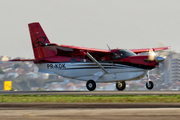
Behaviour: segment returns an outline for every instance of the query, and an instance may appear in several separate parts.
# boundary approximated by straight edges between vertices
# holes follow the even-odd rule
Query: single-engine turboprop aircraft
[[[143,78],[145,76],[147,76],[147,81],[146,85],[147,89],[151,90],[154,86],[153,82],[149,78],[149,70],[158,67],[159,63],[165,60],[165,58],[157,56],[153,51],[159,51],[171,48],[169,47],[150,48],[144,49],[129,49],[131,50],[123,49],[117,49],[107,50],[90,48],[73,46],[51,43],[50,42],[39,23],[28,23],[32,43],[32,47],[34,52],[35,59],[14,59],[9,61],[31,61],[35,63],[40,69],[52,72],[66,78],[69,78],[79,80],[87,81],[86,86],[89,91],[92,91],[96,89],[96,83],[109,82],[116,82],[116,86],[117,90],[121,91],[125,89],[126,85],[125,81],[136,80]],[[149,55],[137,55],[143,52],[149,52]]]

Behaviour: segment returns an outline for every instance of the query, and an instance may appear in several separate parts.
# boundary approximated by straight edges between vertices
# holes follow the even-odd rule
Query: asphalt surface
[[[126,103],[0,103],[0,120],[33,120],[85,120],[83,119],[90,120],[115,120],[119,119],[124,120],[174,120],[179,120],[180,116],[180,103]]]
[[[152,91],[148,90],[146,91],[0,91],[0,94],[13,95],[180,95],[180,91]]]
[[[124,120],[180,120],[180,103],[0,103],[0,120],[25,120],[23,119],[30,120],[73,120],[85,120],[83,119],[90,120],[115,120],[119,119]],[[36,94],[41,95],[66,95],[70,94],[77,95],[179,95],[180,93],[179,91],[92,91],[94,92],[86,91],[0,91],[0,94],[13,95],[32,95]]]
[[[23,110],[30,109],[71,109],[78,108],[84,109],[89,108],[93,109],[104,108],[114,108],[118,109],[129,108],[180,108],[180,103],[0,103],[0,110],[7,109],[25,109]]]
[[[0,110],[0,120],[47,120],[94,120],[118,120],[116,119],[125,120],[172,120],[179,120],[180,116],[180,108],[142,108],[130,109],[132,108],[124,109],[108,109],[110,108],[104,109],[92,109],[86,108],[88,109],[51,109],[37,110],[39,109],[33,110],[30,109],[26,110]]]

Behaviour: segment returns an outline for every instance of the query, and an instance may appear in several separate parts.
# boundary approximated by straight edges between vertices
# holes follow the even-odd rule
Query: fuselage
[[[36,64],[39,68],[40,69],[50,71],[66,78],[69,78],[74,79],[88,81],[86,80],[92,79],[94,78],[94,74],[99,72],[102,71],[95,63],[91,62],[78,62],[74,63],[68,62],[61,62],[59,63],[46,63]],[[126,65],[119,64],[107,63],[103,62],[102,65],[109,73],[104,75],[97,80],[97,82],[108,82],[119,81],[124,80],[122,81],[129,80],[135,80],[140,79],[146,75],[147,70],[145,69],[140,68]]]
[[[99,55],[94,54],[94,56],[98,61],[108,72],[108,74],[104,74],[103,76],[98,78],[99,79],[95,82],[107,82],[122,81],[135,80],[140,79],[146,75],[148,70],[155,68],[158,64],[154,61],[147,61],[145,60],[149,57],[147,56],[138,56],[133,53],[126,50],[112,50],[112,53],[103,55]],[[89,59],[84,56],[75,56],[71,57],[57,56],[53,56],[55,57],[51,57],[43,58],[44,62],[39,63],[35,63],[39,68],[40,70],[44,70],[52,72],[64,77],[67,78],[75,79],[80,80],[87,81],[95,78],[95,74],[99,72],[103,72],[103,70],[95,63]]]

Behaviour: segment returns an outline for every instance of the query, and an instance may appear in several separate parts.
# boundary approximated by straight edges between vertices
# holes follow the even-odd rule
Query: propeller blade
[[[149,51],[148,58],[149,61],[153,61],[156,57],[157,56],[153,50],[154,49],[150,49]]]

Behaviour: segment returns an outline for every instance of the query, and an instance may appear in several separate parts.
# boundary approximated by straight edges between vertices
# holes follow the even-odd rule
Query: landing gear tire
[[[146,86],[146,88],[150,90],[153,89],[154,85],[155,84],[151,81],[149,81],[149,85],[147,81]]]
[[[89,91],[92,91],[96,89],[96,82],[93,80],[89,80],[88,82],[87,80],[86,86]]]
[[[116,82],[116,89],[120,91],[122,91],[126,88],[126,84],[125,81],[120,81],[122,82]]]

